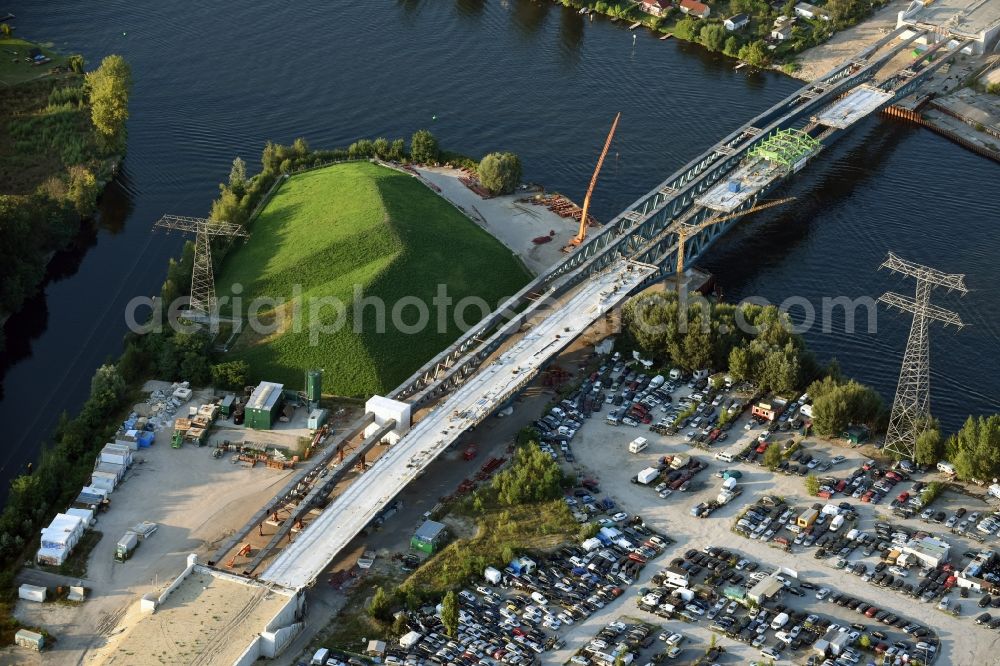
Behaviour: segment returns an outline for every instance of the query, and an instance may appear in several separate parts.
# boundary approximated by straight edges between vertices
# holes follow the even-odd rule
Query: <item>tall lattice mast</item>
[[[209,219],[164,215],[153,227],[195,233],[195,245],[190,304],[191,310],[209,317],[215,312],[216,300],[214,277],[211,253],[211,237],[220,236],[248,238],[250,234],[240,225]]]
[[[904,260],[890,252],[887,259],[880,267],[915,278],[916,284],[915,299],[889,291],[877,299],[883,303],[914,315],[905,351],[885,442],[885,451],[913,460],[916,438],[926,426],[930,415],[929,353],[929,325],[932,320],[955,325],[960,328],[964,325],[958,314],[931,304],[929,299],[934,288],[941,287],[967,294],[963,274],[946,274],[931,268]]]

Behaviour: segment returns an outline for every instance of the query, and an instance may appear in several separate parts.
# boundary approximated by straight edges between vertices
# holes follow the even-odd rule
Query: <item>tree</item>
[[[730,35],[726,40],[722,51],[727,55],[735,58],[738,54],[740,46],[740,42],[738,37],[734,35]]]
[[[105,413],[112,411],[117,408],[124,397],[127,387],[125,380],[118,371],[115,365],[106,364],[99,367],[92,378],[90,398],[88,402],[92,404],[97,411]]]
[[[781,445],[772,441],[765,451],[763,460],[765,465],[772,471],[776,470],[782,461]]]
[[[686,16],[677,22],[674,28],[674,34],[677,38],[689,41],[693,41],[699,32],[699,26],[697,20],[689,16]]]
[[[394,139],[391,145],[390,154],[391,159],[398,160],[402,160],[405,156],[405,141],[402,139]]]
[[[819,480],[816,475],[810,474],[805,479],[804,483],[806,492],[811,496],[815,496],[818,494],[820,486]]]
[[[433,163],[437,161],[439,156],[439,148],[437,140],[431,132],[425,129],[421,129],[414,133],[411,139],[411,158],[414,162],[421,163]]]
[[[755,67],[764,68],[768,66],[770,62],[770,56],[765,44],[762,40],[757,40],[740,48],[738,55],[739,59]]]
[[[391,616],[389,607],[390,601],[382,586],[378,586],[368,607],[368,614],[372,617],[379,620],[386,621]]]
[[[498,499],[502,504],[511,505],[554,499],[562,495],[562,473],[559,465],[533,441],[517,450],[513,466],[494,476],[493,487],[497,492]]]
[[[1000,474],[1000,415],[974,417],[970,416],[959,431],[949,438],[945,446],[945,456],[954,466],[959,477],[969,480],[974,479],[985,480]]]
[[[229,177],[229,188],[239,196],[244,196],[246,189],[247,178],[246,171],[246,164],[238,155],[233,161]]]
[[[839,435],[850,424],[864,424],[874,428],[880,421],[883,415],[883,405],[881,397],[875,390],[852,380],[832,388],[826,383],[821,384],[819,397],[813,399],[813,426],[818,434],[829,436]]]
[[[67,198],[80,216],[86,217],[93,213],[100,190],[96,178],[92,172],[82,165],[75,165],[69,168],[69,185],[67,193]]]
[[[68,59],[68,65],[71,71],[78,74],[82,74],[84,70],[84,66],[85,62],[82,55],[71,55]]]
[[[294,152],[295,156],[301,158],[306,156],[309,152],[309,147],[307,141],[302,137],[297,137],[292,144],[292,151]]]
[[[495,194],[511,194],[521,182],[522,171],[520,159],[516,154],[508,152],[501,153],[495,152],[487,155],[481,160],[478,170],[479,179],[483,186]]]
[[[707,24],[700,28],[699,41],[703,46],[712,51],[722,51],[728,33],[722,24]]]
[[[862,649],[867,650],[871,648],[871,639],[867,633],[860,635],[859,641],[859,645]]]
[[[915,459],[917,464],[930,466],[935,464],[940,459],[943,452],[943,441],[939,430],[935,429],[927,429],[920,433],[916,440],[915,449]]]
[[[98,68],[86,75],[86,86],[89,92],[92,122],[107,147],[113,151],[125,150],[125,125],[129,116],[128,101],[132,81],[130,67],[123,57],[118,55],[111,55],[104,58]]]
[[[456,596],[454,591],[448,591],[442,601],[441,621],[448,636],[453,638],[457,636],[458,632],[459,616]]]
[[[0,32],[4,39],[10,39],[12,35],[12,30],[8,23],[2,23],[0,26]]]

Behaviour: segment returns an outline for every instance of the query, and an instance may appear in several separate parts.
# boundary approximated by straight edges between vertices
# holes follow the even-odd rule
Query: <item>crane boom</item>
[[[724,215],[710,218],[702,222],[691,225],[682,223],[678,227],[676,274],[678,293],[680,293],[682,288],[686,245],[686,241],[689,235],[696,233],[710,226],[726,221],[780,205],[793,201],[796,197],[788,197],[769,201],[756,205],[745,211],[738,211]]]
[[[579,245],[586,239],[587,217],[592,194],[595,188],[598,178],[600,172],[614,136],[621,113],[618,112],[613,122],[600,155],[588,187],[584,200],[578,233],[570,242],[571,245]]]

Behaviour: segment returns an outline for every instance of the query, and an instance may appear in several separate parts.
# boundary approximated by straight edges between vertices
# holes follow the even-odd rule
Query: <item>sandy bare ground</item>
[[[883,37],[895,28],[898,13],[908,5],[908,0],[895,0],[862,23],[836,34],[824,44],[808,50],[796,58],[802,68],[793,76],[806,81],[815,80],[834,67]]]
[[[231,463],[228,456],[212,459],[210,446],[199,448],[188,445],[181,449],[171,449],[169,428],[156,433],[156,443],[150,448],[135,452],[137,462],[111,497],[111,509],[99,515],[96,527],[104,536],[91,553],[84,585],[90,590],[88,600],[80,607],[51,603],[41,604],[19,601],[15,614],[24,624],[45,627],[58,641],[41,657],[21,649],[0,653],[0,663],[24,663],[73,664],[86,663],[86,650],[101,645],[131,604],[147,592],[160,589],[184,569],[187,554],[196,553],[204,560],[218,542],[239,527],[285,483],[292,470],[275,470],[260,466],[250,469]],[[142,520],[157,522],[160,529],[138,547],[131,560],[121,564],[112,559],[116,543],[126,530]],[[34,584],[65,585],[66,580],[35,570],[26,571]],[[255,433],[247,438],[261,440],[266,434]],[[229,431],[226,435],[233,440],[236,433]],[[282,434],[292,436],[294,428]]]
[[[462,172],[448,167],[421,167],[417,170],[428,181],[440,188],[440,194],[464,212],[473,220],[515,253],[535,276],[566,257],[561,250],[577,232],[578,224],[575,220],[561,217],[541,206],[516,201],[528,195],[524,192],[487,199],[483,199],[463,185],[458,179]],[[533,238],[549,235],[552,230],[556,234],[550,242],[539,245],[532,243]]]

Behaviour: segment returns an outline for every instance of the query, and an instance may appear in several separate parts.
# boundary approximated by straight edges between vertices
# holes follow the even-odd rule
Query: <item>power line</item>
[[[249,238],[249,234],[243,226],[216,220],[169,215],[165,215],[155,223],[153,227],[195,233],[195,244],[190,301],[191,310],[201,313],[209,319],[215,311],[216,297],[213,266],[211,254],[211,238],[216,236]]]
[[[964,294],[968,291],[964,282],[965,274],[949,274],[905,260],[890,252],[887,259],[880,267],[916,279],[915,298],[888,291],[877,299],[888,307],[911,313],[913,317],[894,400],[884,447],[886,451],[908,459],[914,459],[916,438],[926,428],[930,418],[929,347],[929,325],[932,320],[962,328],[964,324],[958,314],[930,303],[931,291],[939,286]]]

